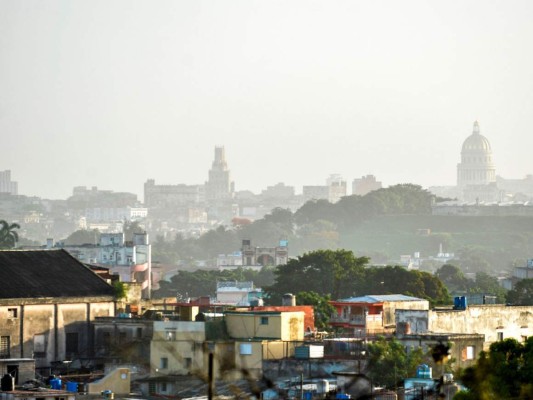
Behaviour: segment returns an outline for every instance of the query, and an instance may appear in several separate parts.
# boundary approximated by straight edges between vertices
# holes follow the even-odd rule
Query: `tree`
[[[280,302],[282,294],[293,293],[312,291],[322,296],[329,295],[334,299],[351,296],[358,282],[361,282],[364,277],[364,268],[369,259],[365,257],[356,257],[352,251],[340,250],[319,250],[307,253],[295,259],[289,260],[287,264],[279,266],[275,271],[275,283],[266,289],[272,302]]]
[[[506,295],[506,290],[499,285],[497,278],[490,275],[484,272],[477,272],[475,282],[468,287],[468,293],[472,293],[491,294],[496,296],[497,303],[504,303]]]
[[[430,273],[418,271],[411,271],[399,266],[388,266],[386,267],[376,267],[370,268],[365,271],[365,279],[358,292],[362,295],[365,294],[402,294],[427,299],[433,304],[448,304],[450,299],[448,292],[442,282]]]
[[[74,245],[93,244],[97,244],[100,236],[100,232],[96,229],[92,230],[78,230],[70,234],[63,242],[67,245]]]
[[[506,339],[502,341],[492,343],[488,352],[482,352],[475,366],[465,369],[462,375],[461,380],[469,390],[468,394],[463,393],[457,398],[472,400],[497,399],[533,399],[533,337],[529,337],[523,344],[513,339]]]
[[[335,309],[329,302],[331,299],[329,295],[322,296],[315,292],[301,292],[297,293],[296,297],[298,305],[309,305],[313,306],[315,319],[315,325],[317,329],[322,330],[326,330],[329,326],[328,322],[330,317],[335,310]]]
[[[19,239],[18,233],[14,229],[20,229],[20,225],[16,223],[9,224],[6,220],[0,220],[0,249],[10,249],[15,247]]]
[[[508,303],[515,305],[528,306],[533,305],[533,279],[523,279],[518,282],[513,289],[508,292],[506,298]]]
[[[406,378],[410,376],[415,376],[417,366],[424,362],[425,358],[422,349],[418,347],[407,352],[404,345],[394,338],[388,340],[381,336],[377,341],[368,344],[368,373],[375,385],[381,385],[390,388],[395,388]]]
[[[138,221],[124,221],[123,228],[124,238],[125,236],[125,241],[132,241],[135,233],[143,233],[146,231],[145,230]]]
[[[435,276],[441,280],[446,286],[450,292],[465,292],[467,288],[468,281],[459,267],[451,264],[444,264],[435,272]]]

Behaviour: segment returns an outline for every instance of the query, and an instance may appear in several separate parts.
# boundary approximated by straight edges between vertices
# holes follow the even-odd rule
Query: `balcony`
[[[334,314],[330,319],[330,323],[337,324],[341,324],[361,327],[374,328],[380,327],[383,325],[382,314],[360,315],[345,315],[345,316]]]

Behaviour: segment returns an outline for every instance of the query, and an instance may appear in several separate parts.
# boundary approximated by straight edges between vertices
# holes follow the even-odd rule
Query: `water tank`
[[[467,304],[467,300],[465,296],[456,296],[458,297],[454,297],[454,307],[452,307],[456,310],[466,310]]]
[[[66,385],[66,390],[69,392],[74,392],[74,393],[78,392],[78,383],[76,382],[67,382]]]
[[[290,293],[287,293],[282,296],[282,306],[296,306],[296,296]]]
[[[426,364],[422,364],[417,367],[416,376],[418,378],[428,379],[432,379],[432,368],[430,367]]]
[[[5,374],[1,379],[0,382],[1,390],[4,391],[13,391],[15,387],[15,378],[9,374]]]
[[[57,390],[61,390],[62,386],[62,382],[61,379],[57,378],[55,378],[50,380],[50,388],[53,389]]]

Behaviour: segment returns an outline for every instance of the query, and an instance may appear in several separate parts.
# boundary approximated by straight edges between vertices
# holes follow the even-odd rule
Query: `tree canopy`
[[[533,279],[525,279],[518,281],[514,288],[507,293],[507,302],[514,305],[529,306],[533,305]]]
[[[10,249],[15,247],[19,239],[18,233],[17,233],[16,229],[20,229],[20,225],[16,223],[11,223],[11,224],[4,220],[0,220],[0,249]]]
[[[347,250],[340,249],[336,250],[320,250],[309,252],[278,267],[274,271],[275,283],[266,289],[273,304],[279,302],[283,293],[314,292],[320,296],[329,296],[334,300],[356,296],[386,294],[402,294],[427,299],[433,304],[449,304],[450,298],[446,288],[439,279],[430,273],[418,271],[411,271],[399,266],[373,267],[368,265],[369,259],[365,257],[356,257],[353,252]]]
[[[463,400],[508,399],[533,399],[533,337],[529,337],[524,343],[520,343],[514,339],[508,339],[492,343],[488,352],[482,352],[475,366],[467,368],[463,373],[461,379],[469,391],[458,393],[454,399]]]
[[[415,376],[416,370],[418,365],[422,364],[426,357],[420,347],[415,348],[407,352],[405,346],[395,338],[387,339],[382,337],[374,342],[368,344],[368,373],[375,385],[381,385],[391,389],[401,385],[404,379],[411,376]]]
[[[342,250],[317,250],[289,260],[287,264],[279,266],[275,269],[275,283],[267,288],[270,298],[275,302],[279,302],[283,294],[310,291],[323,295],[330,295],[334,299],[353,295],[353,289],[357,282],[361,282],[364,275],[364,266],[368,263],[369,259],[365,257],[355,257],[352,251]]]

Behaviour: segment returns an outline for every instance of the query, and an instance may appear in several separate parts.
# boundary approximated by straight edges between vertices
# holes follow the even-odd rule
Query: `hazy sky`
[[[533,171],[533,2],[529,0],[430,1],[286,0],[94,1],[0,0],[0,128],[2,151],[0,170],[11,169],[21,194],[65,199],[76,185],[142,194],[143,183],[150,177],[160,184],[205,183],[216,145],[225,145],[227,159],[237,189],[257,191],[282,181],[300,191],[302,185],[324,184],[329,173],[340,173],[349,182],[363,175],[373,174],[386,185],[409,182],[424,185],[455,185],[461,144],[471,132],[474,120],[479,120],[481,131],[491,142],[498,176],[520,178]]]

